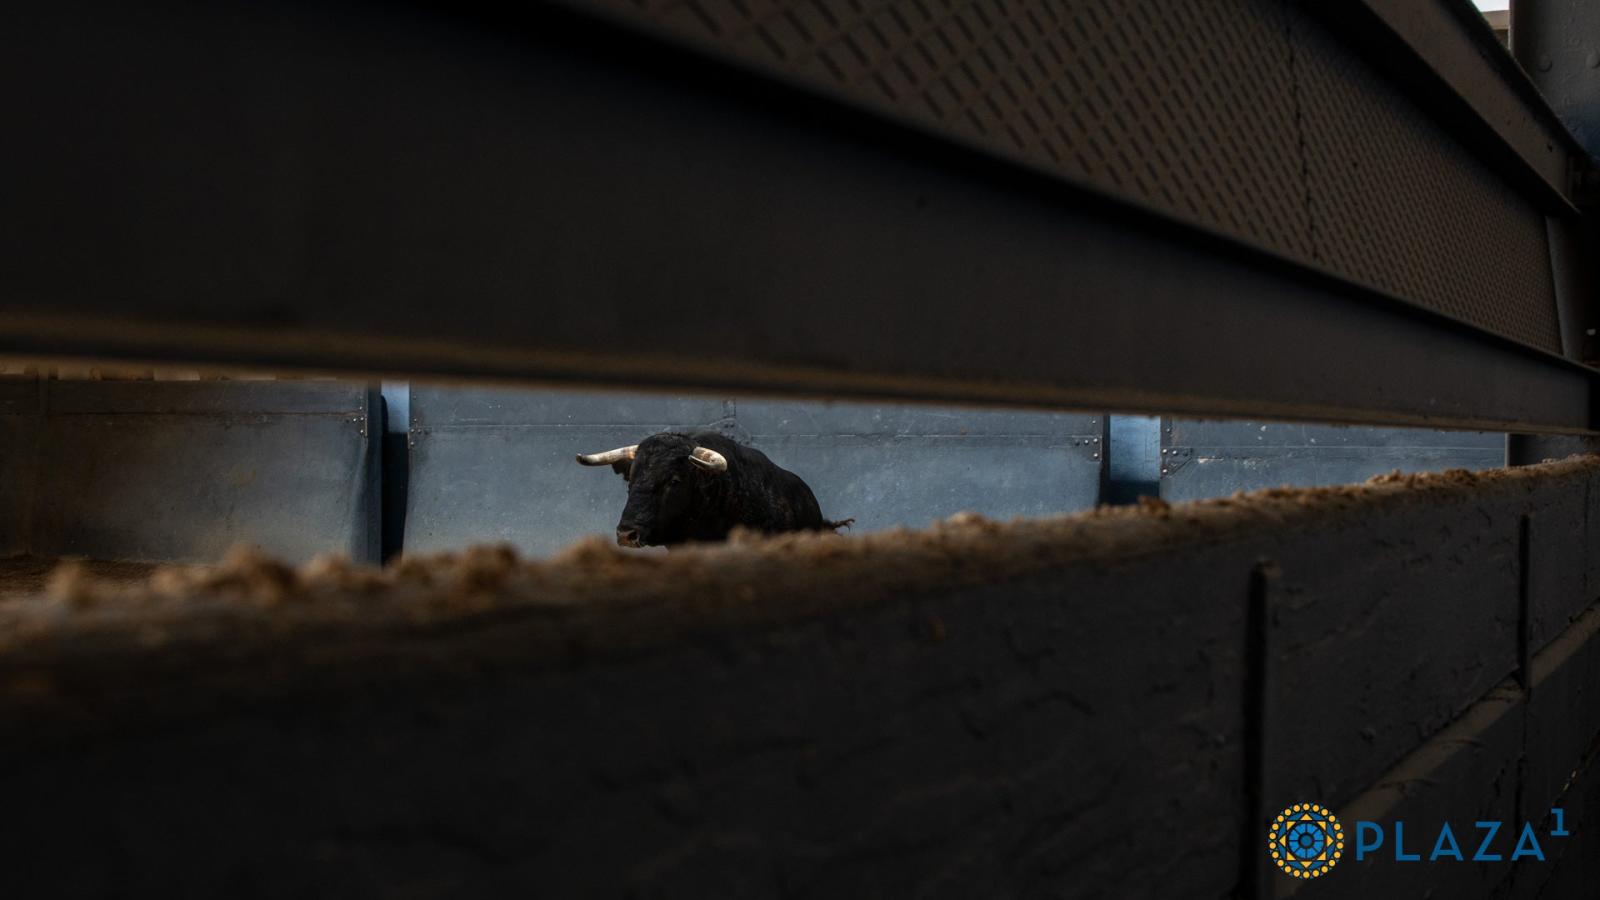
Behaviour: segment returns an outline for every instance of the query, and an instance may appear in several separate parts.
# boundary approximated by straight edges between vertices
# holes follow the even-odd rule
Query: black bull
[[[648,546],[724,540],[736,525],[764,533],[832,530],[849,525],[853,520],[832,521],[824,519],[812,490],[800,477],[776,465],[764,454],[711,431],[686,434],[663,432],[647,437],[637,445],[597,454],[577,456],[581,465],[609,465],[628,481],[629,496],[616,530],[618,544],[626,546]]]

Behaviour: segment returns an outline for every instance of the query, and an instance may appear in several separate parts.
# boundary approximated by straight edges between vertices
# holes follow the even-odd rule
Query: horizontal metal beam
[[[1543,431],[1594,430],[1595,372],[1307,267],[928,134],[584,18],[541,6],[491,30],[470,17],[391,12],[364,16],[294,5],[194,6],[173,23],[114,5],[87,4],[81,22],[65,4],[5,36],[0,95],[21,120],[52,123],[11,140],[0,153],[19,179],[0,227],[0,352],[168,359],[625,385]],[[83,66],[68,73],[55,64],[70,44]]]

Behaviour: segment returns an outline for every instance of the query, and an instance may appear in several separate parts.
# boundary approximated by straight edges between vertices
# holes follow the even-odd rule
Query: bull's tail
[[[823,524],[827,529],[835,531],[841,528],[849,528],[853,526],[855,520],[854,517],[836,521],[823,520]]]

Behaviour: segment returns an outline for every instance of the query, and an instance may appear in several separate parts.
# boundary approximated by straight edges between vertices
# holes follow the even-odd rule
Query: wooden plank
[[[18,889],[152,890],[180,870],[196,894],[243,882],[266,894],[325,884],[360,894],[423,886],[462,893],[527,892],[595,896],[830,896],[872,894],[1063,896],[1224,897],[1266,861],[1248,835],[1253,792],[1270,802],[1377,796],[1418,816],[1515,813],[1517,757],[1527,747],[1569,764],[1582,723],[1543,744],[1521,744],[1521,700],[1503,689],[1521,650],[1518,535],[1529,498],[1541,490],[1581,490],[1600,462],[1572,461],[1495,472],[1007,524],[966,521],[915,534],[790,538],[642,555],[586,543],[546,563],[522,564],[493,551],[382,574],[250,568],[144,594],[83,589],[0,608],[0,789],[13,811],[0,822],[0,846],[26,860]],[[1277,563],[1262,670],[1251,666],[1250,587],[1263,558]],[[1571,626],[1532,667],[1551,722],[1564,721],[1552,654],[1571,644]],[[1248,744],[1259,731],[1268,755],[1253,771]],[[1586,567],[1585,557],[1549,556],[1550,565]],[[173,798],[206,798],[206,816]],[[1425,773],[1388,783],[1421,760]]]

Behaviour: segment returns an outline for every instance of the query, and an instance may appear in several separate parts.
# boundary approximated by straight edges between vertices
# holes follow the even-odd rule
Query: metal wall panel
[[[761,4],[690,0],[575,0],[574,5],[605,8],[665,33],[973,142],[990,150],[1176,215],[1543,349],[1561,351],[1542,210],[1478,155],[1483,148],[1461,142],[1356,48],[1335,36],[1300,4],[1274,0],[1136,0],[1107,6],[1070,0],[946,0],[861,3],[850,0],[790,0]]]
[[[1292,22],[1305,198],[1313,234],[1311,259],[1353,281],[1364,283],[1491,331],[1557,353],[1562,350],[1544,213],[1470,147],[1449,136],[1404,96],[1404,89],[1302,13]]]
[[[1093,506],[1099,500],[1104,468],[1104,417],[848,404],[673,398],[619,394],[418,387],[412,393],[412,462],[405,548],[412,552],[458,548],[480,541],[508,541],[529,552],[548,553],[585,534],[611,535],[626,498],[626,484],[608,469],[583,469],[573,464],[572,455],[634,443],[659,430],[712,427],[753,445],[807,481],[827,518],[855,518],[855,531],[919,525],[966,510],[1002,518],[1060,513]]]
[[[1162,418],[1160,496],[1171,502],[1227,496],[1236,492],[1283,486],[1303,487],[1357,483],[1398,469],[1403,472],[1437,471],[1454,468],[1477,470],[1505,466],[1505,436],[1501,433],[1440,431],[1246,421],[1222,421]]]
[[[1303,196],[1297,141],[1294,73],[1283,3],[1254,0],[1135,0],[1116,4],[966,0],[860,3],[853,0],[791,0],[757,5],[700,0],[597,0],[572,4],[612,10],[655,29],[944,132],[1297,256],[1311,256],[1311,230]]]
[[[757,447],[808,479],[828,518],[856,518],[855,529],[874,530],[894,526],[920,527],[958,512],[971,511],[999,518],[1049,515],[1089,508],[1100,502],[1105,476],[1106,419],[1101,416],[999,412],[978,410],[755,401],[736,401],[737,428]]]
[[[549,553],[584,535],[612,535],[626,499],[627,483],[608,467],[588,468],[577,466],[573,456],[636,443],[645,435],[662,430],[715,426],[727,418],[726,402],[720,399],[413,386],[411,395],[410,474],[404,552],[411,553],[460,549],[474,543],[504,541],[531,553]]]
[[[0,474],[0,531],[0,555],[11,556],[27,552],[28,521],[35,481],[33,474],[37,459],[40,400],[40,385],[36,379],[30,377],[0,376]]]
[[[74,0],[28,6],[0,37],[0,91],[18,119],[49,123],[6,142],[6,164],[21,172],[1,238],[0,351],[199,359],[714,390],[1477,427],[1591,431],[1596,373],[1530,347],[1556,349],[1543,308],[1552,304],[1526,224],[1538,198],[1520,196],[1426,109],[1364,67],[1374,48],[1339,39],[1311,54],[1319,25],[1277,0],[1121,4],[988,2],[890,3],[860,12],[845,4],[527,4],[494,14],[482,7],[161,1],[152,6]],[[922,87],[878,102],[876,75],[819,90],[859,50],[887,83],[915,62],[932,98],[959,91],[949,122],[922,111]],[[767,8],[771,27],[829,34],[813,53],[805,35],[768,49],[762,32],[738,24]],[[1337,259],[1366,260],[1366,233],[1380,236],[1372,264],[1406,271],[1341,272]],[[1508,231],[1516,259],[1476,258],[1493,231]],[[1323,132],[1346,138],[1370,133],[1313,158]]]
[[[308,382],[92,382],[46,381],[27,385],[39,396],[39,415],[25,418],[27,453],[4,457],[7,488],[0,488],[0,503],[13,491],[26,492],[26,507],[3,526],[21,528],[12,552],[113,560],[216,562],[234,546],[245,545],[294,562],[337,552],[360,561],[377,561],[378,473],[372,451],[373,410],[367,389],[360,385]],[[7,415],[0,423],[8,440],[13,428]]]

